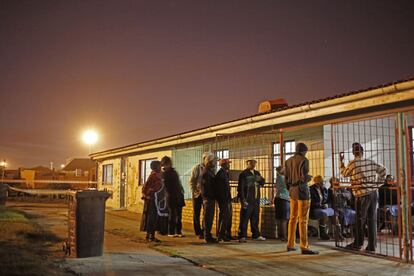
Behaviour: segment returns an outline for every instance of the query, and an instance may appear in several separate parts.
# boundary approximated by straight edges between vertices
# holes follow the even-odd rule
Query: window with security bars
[[[275,184],[277,175],[276,171],[276,168],[282,164],[281,160],[280,143],[278,142],[274,143],[273,144],[273,153],[272,151],[273,157],[273,181]],[[289,141],[284,141],[284,159],[285,161],[294,155],[295,151],[296,144],[294,140],[287,140]]]
[[[227,149],[221,149],[223,150],[219,150],[215,151],[215,153],[217,160],[217,165],[216,167],[218,171],[219,168],[219,160],[222,159],[229,159],[229,150]]]
[[[106,164],[108,165],[103,165],[103,168],[102,173],[103,171],[102,180],[103,184],[112,184],[113,182],[113,165],[111,164]]]

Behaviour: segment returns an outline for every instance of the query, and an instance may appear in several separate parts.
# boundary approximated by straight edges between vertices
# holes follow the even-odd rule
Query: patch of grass
[[[51,233],[43,230],[40,226],[31,221],[23,212],[5,207],[1,207],[0,212],[0,275],[46,275],[57,274],[50,267],[50,262],[47,261],[47,244],[51,244],[60,240]]]
[[[27,222],[28,220],[25,215],[25,214],[19,211],[8,208],[4,206],[0,206],[0,222]]]

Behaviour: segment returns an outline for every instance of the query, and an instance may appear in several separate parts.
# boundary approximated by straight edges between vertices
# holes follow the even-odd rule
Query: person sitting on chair
[[[329,180],[330,184],[328,191],[329,204],[334,208],[335,214],[335,241],[341,241],[350,234],[350,226],[355,224],[355,220],[356,212],[351,206],[354,198],[350,189],[344,187],[340,187],[338,178],[333,177]]]
[[[380,231],[389,225],[393,233],[398,233],[398,211],[399,205],[398,198],[397,189],[393,189],[394,185],[394,177],[391,175],[387,175],[385,181],[383,185],[379,187],[379,210],[377,215],[378,219],[378,231]]]
[[[328,190],[324,186],[324,182],[322,176],[318,175],[313,178],[314,184],[310,188],[311,201],[310,212],[310,218],[319,220],[319,226],[320,238],[323,240],[329,240],[330,238],[327,232],[327,225],[330,217],[334,217],[334,210],[328,206]]]

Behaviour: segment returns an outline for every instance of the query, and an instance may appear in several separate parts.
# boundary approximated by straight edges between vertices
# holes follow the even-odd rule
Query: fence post
[[[405,125],[405,118],[404,113],[398,113],[397,116],[398,142],[398,149],[399,179],[399,183],[401,191],[402,228],[403,246],[403,253],[405,261],[408,262],[410,261],[410,257],[409,226],[409,215],[408,188],[407,167],[408,165],[406,152],[407,154],[406,134],[407,136]]]

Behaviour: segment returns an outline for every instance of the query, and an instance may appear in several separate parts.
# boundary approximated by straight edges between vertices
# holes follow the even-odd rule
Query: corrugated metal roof
[[[397,84],[405,82],[414,80],[414,76],[409,78],[403,79],[396,81],[383,84],[377,86],[373,86],[368,88],[348,92],[339,94],[332,96],[306,102],[290,106],[285,107],[267,112],[254,114],[252,115],[235,119],[224,122],[211,125],[204,127],[170,135],[140,142],[131,144],[125,146],[117,147],[102,151],[93,153],[92,155],[101,154],[106,152],[113,151],[135,146],[141,144],[163,139],[167,139],[174,136],[186,134],[197,131],[229,123],[235,122],[241,120],[252,118],[266,114],[274,113],[303,106],[307,106],[312,104],[324,102],[357,94]]]

